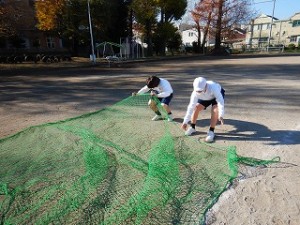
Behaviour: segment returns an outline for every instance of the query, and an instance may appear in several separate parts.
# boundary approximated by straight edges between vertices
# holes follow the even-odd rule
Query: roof
[[[256,18],[262,18],[267,17],[271,18],[273,17],[271,15],[262,14]],[[278,18],[274,17],[273,18],[275,20],[280,20]]]
[[[179,25],[179,30],[181,31],[190,30],[196,27],[195,26],[195,25],[183,23]]]

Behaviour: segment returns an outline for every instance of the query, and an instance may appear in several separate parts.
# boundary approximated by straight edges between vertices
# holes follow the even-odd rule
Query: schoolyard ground
[[[101,109],[117,102],[129,96],[142,87],[147,76],[154,75],[168,79],[174,87],[174,97],[171,105],[175,119],[179,127],[188,104],[194,78],[202,76],[220,83],[226,91],[225,125],[216,127],[216,145],[221,146],[235,145],[239,155],[261,159],[271,159],[279,155],[282,163],[277,166],[272,166],[242,180],[222,194],[219,200],[210,212],[209,224],[250,225],[274,225],[285,224],[296,225],[300,224],[300,118],[300,56],[265,56],[253,57],[189,57],[166,60],[157,60],[145,62],[126,63],[111,67],[81,64],[77,66],[53,66],[49,67],[32,65],[29,69],[16,66],[0,67],[1,72],[0,77],[0,139],[9,136],[30,126],[62,120]],[[192,138],[203,140],[209,127],[210,108],[199,115],[197,126],[198,132]]]

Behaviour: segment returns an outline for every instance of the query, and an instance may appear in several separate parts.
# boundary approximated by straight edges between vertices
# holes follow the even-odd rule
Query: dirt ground
[[[221,195],[220,199],[209,212],[207,224],[232,225],[300,225],[300,219],[300,84],[300,56],[281,56],[261,57],[227,57],[223,58],[207,57],[190,57],[168,60],[136,63],[132,64],[126,63],[115,67],[99,66],[67,66],[35,67],[31,69],[19,67],[4,67],[0,65],[0,138],[4,138],[31,126],[65,119],[98,110],[115,103],[141,88],[144,84],[145,78],[149,75],[156,75],[168,79],[171,83],[175,92],[171,107],[179,127],[182,121],[192,89],[192,81],[198,76],[202,76],[220,83],[226,91],[225,124],[216,128],[217,137],[215,144],[221,146],[235,145],[239,155],[264,159],[271,159],[279,155],[282,163],[275,166],[260,170],[247,175]],[[200,114],[197,126],[198,132],[192,137],[203,139],[208,129],[210,113],[209,109]]]

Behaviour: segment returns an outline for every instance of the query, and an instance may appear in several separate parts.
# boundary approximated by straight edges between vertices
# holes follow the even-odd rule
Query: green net
[[[234,147],[223,149],[217,148],[212,145],[201,144],[195,138],[184,136],[177,123],[164,120],[152,121],[153,113],[147,106],[150,95],[140,95],[127,98],[112,106],[99,111],[63,121],[31,127],[10,137],[0,140],[0,224],[114,224],[202,224],[205,219],[205,214],[232,180],[237,177],[239,160],[250,162],[254,165],[271,162],[238,157]],[[168,116],[158,103],[158,106],[164,117]]]

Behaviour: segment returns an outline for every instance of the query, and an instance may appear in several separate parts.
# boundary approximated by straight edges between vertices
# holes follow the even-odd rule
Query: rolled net
[[[140,95],[127,98],[111,106],[98,111],[62,121],[31,127],[0,141],[0,224],[109,224],[113,225],[120,224],[204,224],[206,211],[215,203],[219,196],[237,176],[240,160],[255,165],[266,164],[272,162],[239,157],[236,154],[235,147],[217,148],[212,145],[199,143],[195,138],[184,136],[177,123],[164,120],[152,121],[153,113],[147,106],[150,95]],[[155,100],[164,118],[167,116],[156,98]]]

